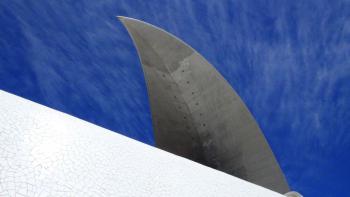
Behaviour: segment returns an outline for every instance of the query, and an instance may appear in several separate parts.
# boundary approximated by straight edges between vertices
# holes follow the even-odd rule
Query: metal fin
[[[137,49],[142,65],[146,81],[151,109],[156,146],[162,149],[246,180],[281,193],[289,192],[288,184],[265,138],[248,109],[234,90],[215,68],[211,65],[197,52],[189,46],[174,36],[154,26],[135,19],[124,17],[118,17],[127,29]]]

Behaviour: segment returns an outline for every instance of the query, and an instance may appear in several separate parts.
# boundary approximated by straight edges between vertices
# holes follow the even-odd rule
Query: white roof
[[[224,173],[150,146],[58,111],[46,107],[0,90],[0,196],[135,196],[231,196],[249,197],[253,196],[270,197],[277,197],[282,195]]]

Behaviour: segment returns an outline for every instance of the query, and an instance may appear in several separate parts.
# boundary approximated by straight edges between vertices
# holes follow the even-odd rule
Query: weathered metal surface
[[[119,17],[131,36],[139,54],[146,80],[152,116],[156,145],[160,148],[246,180],[281,193],[289,192],[289,188],[285,178],[265,138],[251,114],[235,91],[221,75],[199,53],[183,42],[172,35],[156,27],[138,20],[125,17]]]

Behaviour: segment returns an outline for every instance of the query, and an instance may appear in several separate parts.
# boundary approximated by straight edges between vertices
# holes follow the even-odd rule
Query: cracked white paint
[[[0,196],[235,196],[246,197],[250,196],[273,197],[283,196],[269,190],[199,164],[136,141],[105,129],[84,121],[5,92],[0,90]]]

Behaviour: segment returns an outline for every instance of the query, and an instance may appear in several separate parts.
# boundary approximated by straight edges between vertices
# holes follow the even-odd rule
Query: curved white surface
[[[235,196],[246,197],[250,196],[273,197],[283,196],[277,193],[237,178],[144,144],[84,121],[8,93],[0,90],[0,196]]]

